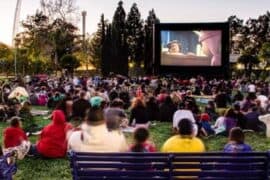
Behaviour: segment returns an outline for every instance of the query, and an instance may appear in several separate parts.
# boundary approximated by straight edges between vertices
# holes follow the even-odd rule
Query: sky
[[[249,18],[256,18],[260,15],[264,14],[268,10],[270,10],[270,4],[269,0],[122,0],[124,4],[124,8],[127,14],[128,13],[133,3],[136,3],[141,13],[142,18],[146,19],[149,11],[153,8],[161,22],[179,23],[184,22],[225,22],[230,15],[235,15],[240,18],[245,20]],[[76,0],[76,5],[78,6],[79,12],[84,10],[87,11],[86,24],[86,32],[90,34],[96,31],[98,23],[100,19],[100,15],[104,13],[106,19],[111,20],[118,4],[119,0]],[[10,45],[12,41],[12,32],[15,9],[17,0],[0,0],[0,41]],[[22,0],[22,3],[20,17],[20,21],[25,20],[27,16],[35,14],[36,10],[40,8],[40,0]],[[81,21],[80,20],[77,25],[81,29]]]

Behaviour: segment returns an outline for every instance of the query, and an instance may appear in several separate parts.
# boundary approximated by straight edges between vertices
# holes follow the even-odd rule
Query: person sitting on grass
[[[224,119],[225,129],[224,135],[228,136],[231,129],[237,126],[237,121],[235,113],[233,109],[234,108],[230,108],[228,109],[227,109],[224,115]]]
[[[149,132],[146,128],[142,127],[140,127],[136,129],[133,136],[135,141],[135,143],[131,145],[129,151],[132,152],[156,152],[156,150],[155,146],[152,142],[148,141],[149,137]]]
[[[32,145],[29,154],[39,156],[51,158],[60,158],[65,157],[67,150],[67,136],[68,132],[72,129],[72,125],[66,122],[65,114],[60,110],[54,110],[52,113],[52,122],[48,125],[44,127],[41,133],[40,138],[36,144],[37,145]]]
[[[199,138],[195,137],[194,136],[194,127],[192,121],[192,120],[185,118],[184,119],[180,119],[178,125],[178,135],[175,135],[167,140],[163,145],[161,151],[164,152],[203,152],[205,151],[205,147],[203,143]]]
[[[34,132],[39,131],[40,129],[37,124],[35,124],[33,115],[31,113],[31,106],[30,102],[26,101],[23,104],[22,108],[20,109],[19,114],[20,118],[21,118],[24,131],[30,134]]]
[[[4,140],[4,147],[5,149],[10,148],[17,146],[19,146],[22,142],[23,141],[28,141],[26,134],[21,127],[21,123],[19,117],[12,117],[10,121],[10,126],[5,129],[4,128],[3,134]]]
[[[10,126],[5,129],[3,134],[4,140],[4,150],[3,148],[4,153],[8,153],[16,150],[18,159],[23,159],[24,157],[28,152],[30,148],[31,144],[28,140],[28,139],[25,133],[21,127],[21,123],[19,117],[12,117],[10,121]]]
[[[148,128],[150,123],[148,117],[146,106],[143,99],[139,98],[134,98],[131,107],[131,113],[130,118],[129,125],[139,126],[143,126],[147,128]]]
[[[229,135],[229,141],[225,146],[223,151],[226,152],[251,152],[252,150],[251,146],[250,146],[244,142],[245,140],[245,136],[241,128],[237,127],[233,128],[232,128]]]
[[[109,107],[104,110],[104,115],[108,129],[110,130],[111,129],[127,128],[128,126],[129,121],[127,116],[124,110],[124,103],[121,99],[117,98],[116,98],[111,102],[110,107]]]
[[[68,141],[68,145],[69,149],[78,152],[123,152],[127,151],[127,147],[124,138],[117,136],[113,133],[109,132],[108,127],[107,129],[106,122],[104,116],[104,99],[98,96],[93,96],[90,100],[91,107],[87,114],[87,117],[85,118],[85,122],[80,125],[80,130],[72,132],[70,136]]]
[[[213,130],[209,121],[211,120],[210,116],[206,113],[202,113],[200,117],[200,134],[206,137],[210,135],[215,134],[215,131]]]
[[[123,151],[128,149],[128,145],[127,144],[126,139],[121,129],[122,128],[127,126],[122,126],[123,121],[127,122],[125,124],[129,123],[128,122],[128,119],[127,121],[125,113],[122,109],[118,108],[107,108],[104,113],[104,116],[108,130],[112,139],[114,139],[114,145],[117,146],[122,147],[123,149]],[[114,102],[116,100],[115,98]]]

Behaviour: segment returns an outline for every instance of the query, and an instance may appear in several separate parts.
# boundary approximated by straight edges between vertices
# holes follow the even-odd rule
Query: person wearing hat
[[[178,40],[172,40],[174,41],[170,41],[167,45],[168,51],[168,53],[175,54],[182,54],[181,51],[181,47],[182,49],[181,45]]]
[[[211,124],[209,123],[210,121],[210,116],[206,113],[202,113],[200,117],[200,131],[202,135],[207,137],[208,136],[213,134],[216,132],[211,128]]]
[[[115,136],[111,133],[109,131],[106,125],[106,122],[104,116],[104,99],[98,96],[95,96],[90,99],[91,108],[89,110],[85,119],[85,122],[80,125],[80,130],[73,132],[70,136],[68,140],[68,149],[78,152],[125,152],[127,149],[125,138],[119,138],[119,136]]]

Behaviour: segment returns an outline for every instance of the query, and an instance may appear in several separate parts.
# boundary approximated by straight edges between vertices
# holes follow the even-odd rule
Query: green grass
[[[71,175],[68,158],[62,159],[51,159],[31,158],[27,157],[23,160],[17,160],[18,170],[14,178],[16,180],[26,180],[31,179],[35,180],[38,179],[45,180],[50,179],[54,180],[63,179],[71,179]],[[156,122],[156,125],[150,128],[151,140],[154,142],[158,149],[160,149],[162,145],[165,141],[167,139],[171,136],[171,123],[164,123]],[[265,137],[265,134],[261,133],[257,134],[255,133],[246,133],[246,142],[252,146],[255,151],[267,151],[270,146],[270,137],[269,139]],[[227,141],[227,137],[210,137],[202,139],[206,146],[207,151],[218,151],[222,150]],[[47,119],[43,119],[43,117],[38,116],[34,118],[38,124],[44,126],[51,121]],[[0,138],[0,142],[2,142],[2,131],[7,125],[6,123],[0,122],[0,131],[1,135]],[[37,136],[32,136],[30,139],[32,143],[35,143],[37,139]],[[131,135],[127,135],[128,141],[129,142],[133,141]]]

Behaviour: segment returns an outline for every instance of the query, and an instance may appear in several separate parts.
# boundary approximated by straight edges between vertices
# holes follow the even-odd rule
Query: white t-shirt
[[[261,103],[261,107],[265,109],[266,109],[268,98],[264,95],[258,95],[257,98]]]
[[[192,128],[194,128],[193,132],[194,130],[193,134],[196,136],[198,132],[198,127],[197,127],[195,119],[191,111],[189,110],[178,110],[174,113],[173,118],[173,128],[174,128],[178,129],[178,125],[181,119],[187,118],[185,119],[190,119],[194,125],[194,127]]]
[[[248,92],[251,93],[255,93],[256,91],[256,86],[253,84],[249,84],[248,87]]]
[[[128,150],[128,148],[125,137],[122,133],[118,131],[114,131],[110,132],[108,131],[105,123],[100,125],[94,126],[92,126],[85,124],[82,125],[82,130],[73,132],[70,136],[68,140],[68,148],[74,151],[79,152],[124,152]]]

